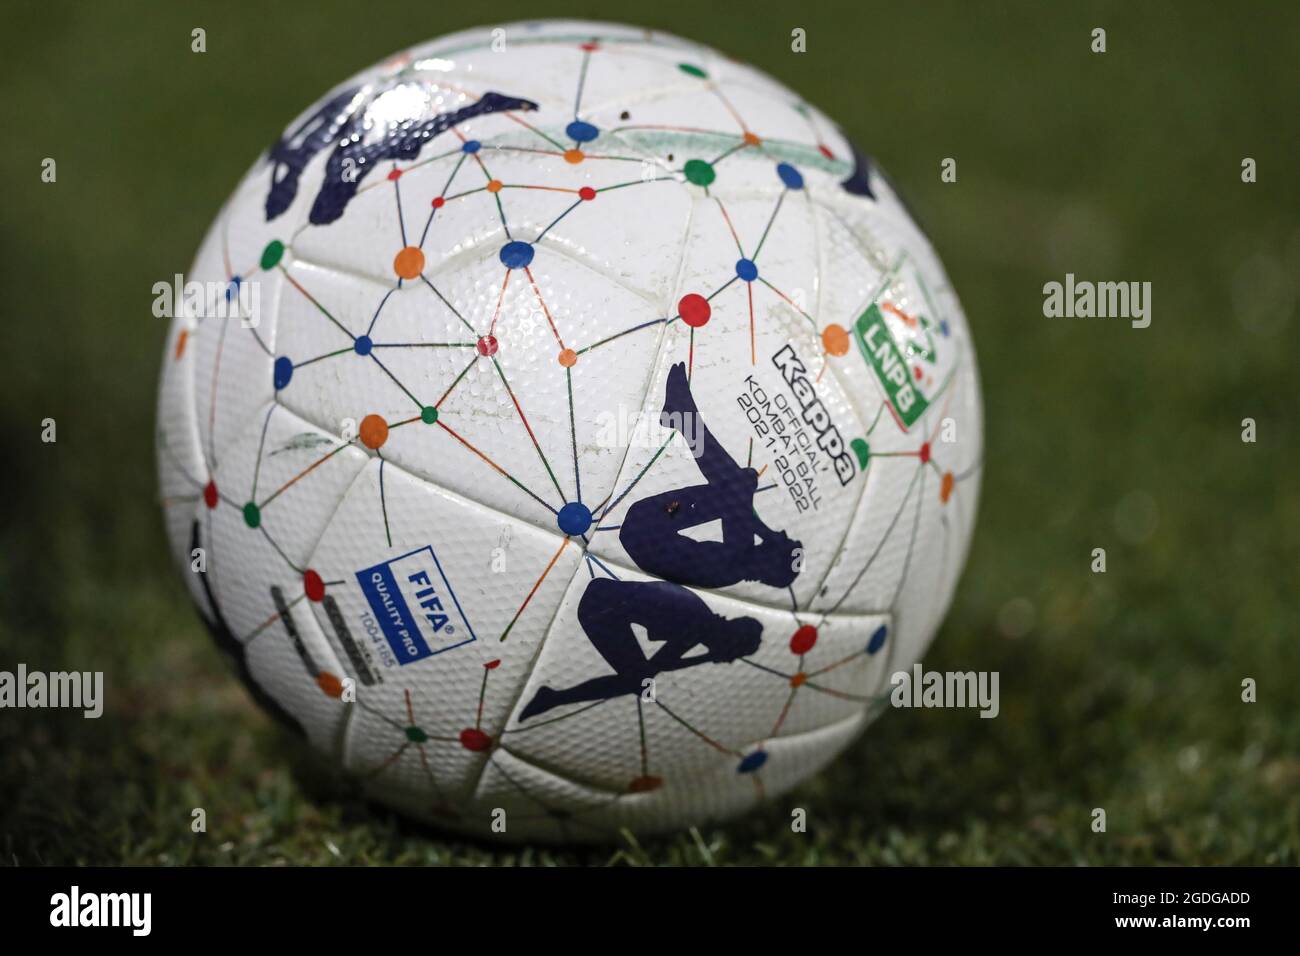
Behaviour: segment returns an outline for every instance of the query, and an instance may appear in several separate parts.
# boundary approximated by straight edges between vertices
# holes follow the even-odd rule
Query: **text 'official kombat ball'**
[[[171,546],[204,617],[261,704],[361,778],[379,799],[413,816],[454,828],[517,839],[605,840],[620,827],[659,832],[734,814],[803,780],[841,751],[888,701],[889,675],[919,659],[948,606],[971,536],[982,453],[977,365],[964,316],[934,252],[880,172],[820,112],[761,72],[673,36],[598,23],[546,22],[464,32],[418,47],[344,83],[292,122],[245,177],[201,246],[166,348],[159,412],[159,464]]]

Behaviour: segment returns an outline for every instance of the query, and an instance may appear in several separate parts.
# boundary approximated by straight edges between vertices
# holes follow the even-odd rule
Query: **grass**
[[[0,668],[103,670],[110,706],[98,722],[50,711],[0,711],[0,860],[21,864],[566,864],[1300,863],[1300,681],[1296,680],[1300,531],[1296,304],[1300,296],[1300,187],[1296,180],[1300,14],[1281,5],[1107,4],[1060,10],[1039,5],[895,4],[789,11],[776,3],[746,4],[746,16],[683,1],[629,9],[625,18],[689,35],[764,67],[842,122],[906,192],[944,257],[974,327],[985,391],[987,453],[980,521],[963,584],[926,667],[1000,671],[1003,711],[995,721],[956,711],[890,712],[827,771],[783,800],[730,825],[597,849],[506,849],[447,838],[396,819],[282,733],[251,704],[204,633],[166,556],[153,479],[153,391],[165,328],[148,314],[153,283],[185,270],[204,228],[248,164],[294,113],[347,73],[414,41],[474,23],[470,6],[419,20],[404,5],[370,2],[240,10],[219,3],[134,5],[134,21],[110,6],[20,5],[0,43],[9,142],[2,153],[6,365],[0,392],[8,513],[0,531]],[[1043,319],[1042,284],[1064,276],[1153,282],[1154,324],[1141,332],[1122,322]],[[537,13],[534,6],[504,1],[493,8],[501,21]],[[1107,28],[1109,53],[1088,52],[1092,27]],[[208,54],[188,51],[193,26],[208,30]],[[1258,160],[1259,183],[1240,182],[1242,156]],[[808,809],[809,832],[790,832],[792,806]],[[788,51],[793,26],[808,30],[808,53]],[[940,183],[939,161],[958,159],[958,183]],[[39,182],[42,158],[57,159],[57,183]],[[1094,547],[1107,548],[1107,573],[1089,572]],[[58,443],[39,441],[44,418],[57,420]],[[207,810],[207,833],[190,831],[192,808]],[[1258,681],[1258,702],[1241,702],[1242,679]],[[1258,442],[1240,441],[1244,417],[1257,421]],[[1107,810],[1107,833],[1090,830],[1095,807]]]

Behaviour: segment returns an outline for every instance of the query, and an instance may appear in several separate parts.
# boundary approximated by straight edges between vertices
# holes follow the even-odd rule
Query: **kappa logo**
[[[320,151],[330,149],[324,176],[309,213],[310,223],[324,226],[340,218],[370,171],[380,166],[383,160],[415,160],[424,145],[446,131],[479,116],[500,112],[537,110],[537,104],[523,98],[491,92],[484,93],[477,101],[421,121],[385,123],[371,108],[388,93],[413,85],[400,79],[382,88],[353,87],[340,92],[270,147],[266,160],[275,168],[265,203],[266,222],[271,222],[286,211],[296,198],[300,179],[307,166]]]
[[[405,665],[474,641],[476,637],[431,547],[427,546],[357,572],[356,578],[369,604],[375,619],[398,664]]]
[[[787,590],[800,572],[802,544],[781,530],[766,527],[753,507],[759,475],[752,467],[739,465],[707,427],[692,396],[685,363],[677,363],[669,370],[660,422],[680,429],[685,422],[696,423],[700,445],[692,457],[703,479],[702,483],[667,490],[634,502],[620,525],[619,540],[637,567],[660,580],[644,581],[595,578],[586,586],[576,611],[584,634],[611,670],[562,689],[541,685],[519,715],[522,722],[558,707],[639,694],[657,674],[710,664],[732,663],[755,654],[761,646],[763,623],[751,617],[728,618],[716,612],[690,588],[717,589],[745,580]],[[715,521],[722,526],[722,541],[698,541],[681,532]],[[647,656],[639,645],[633,625],[641,627],[657,651]]]
[[[833,461],[835,471],[841,485],[846,485],[854,478],[855,468],[854,463],[838,429],[831,419],[829,411],[816,395],[814,386],[807,374],[806,367],[789,343],[772,356],[772,362],[780,371],[784,380],[790,387],[802,410],[802,417],[817,433],[817,444]]]

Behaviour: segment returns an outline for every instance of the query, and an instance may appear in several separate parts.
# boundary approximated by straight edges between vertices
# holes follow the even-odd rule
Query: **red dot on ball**
[[[219,496],[215,482],[210,480],[205,487],[203,493],[203,498],[206,505],[209,509],[215,508],[219,502]]]
[[[403,173],[398,169],[392,169],[387,175],[388,181],[395,181],[399,179]]]
[[[711,315],[711,307],[707,299],[699,294],[691,293],[682,297],[678,304],[678,311],[683,321],[689,326],[696,328],[704,326],[708,321]]]
[[[467,728],[462,730],[459,737],[461,745],[468,750],[476,752],[482,752],[491,748],[492,738],[482,731],[476,728]]]
[[[645,793],[652,792],[659,789],[663,783],[662,778],[652,775],[643,775],[631,780],[627,788],[629,793]]]
[[[498,351],[499,343],[495,337],[491,335],[485,335],[478,340],[476,347],[479,354],[483,356],[489,357],[493,355]]]
[[[929,462],[931,453],[930,444],[927,442],[922,445],[919,452],[920,459],[923,464]]]
[[[445,204],[446,200],[441,196],[437,196],[432,201],[432,208],[437,209],[442,208]]]
[[[790,640],[790,650],[797,655],[802,655],[808,652],[815,645],[818,636],[817,627],[810,625],[802,625],[796,631]]]
[[[490,670],[496,669],[501,663],[501,659],[494,659],[489,661],[484,664],[485,669]]]
[[[317,602],[321,601],[325,595],[325,585],[320,575],[315,570],[309,569],[304,574],[304,592],[310,601]]]
[[[580,198],[585,201],[592,201],[596,196],[596,190],[591,187],[582,187],[579,191]]]

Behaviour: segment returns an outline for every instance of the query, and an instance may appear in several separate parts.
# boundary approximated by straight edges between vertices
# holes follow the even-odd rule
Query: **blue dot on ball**
[[[561,530],[568,536],[583,535],[590,527],[592,523],[592,515],[590,509],[580,502],[570,502],[563,506],[558,513],[557,522]]]
[[[598,128],[591,124],[580,120],[574,120],[566,126],[566,134],[575,141],[581,143],[589,142],[595,139],[599,134]]]
[[[884,645],[887,635],[887,627],[884,625],[880,625],[870,638],[866,648],[866,653],[873,655]]]
[[[478,152],[481,148],[481,142],[471,139],[464,142],[461,147],[463,152],[467,154],[473,154]]]
[[[941,333],[944,337],[948,337],[950,333],[950,329],[948,321],[946,319],[940,321],[940,329]]]
[[[758,268],[752,260],[745,258],[738,260],[735,266],[735,270],[738,277],[744,281],[751,282],[757,278],[758,274]]]
[[[805,183],[802,174],[795,167],[788,163],[782,162],[777,165],[778,175],[785,186],[791,189],[801,189]]]
[[[514,269],[525,268],[531,264],[534,256],[534,247],[528,243],[516,240],[505,244],[500,251],[500,260],[507,268]]]
[[[373,347],[373,343],[370,337],[366,335],[362,335],[357,337],[354,343],[354,348],[357,354],[363,356],[369,355]]]
[[[766,762],[768,758],[767,752],[762,750],[757,750],[745,756],[738,765],[737,772],[741,774],[753,773],[762,767]]]
[[[292,361],[288,357],[282,356],[275,360],[273,368],[273,381],[275,389],[279,390],[285,388],[289,383],[292,377],[294,369]]]
[[[233,276],[225,292],[225,297],[227,302],[234,301],[241,284],[241,280],[239,276]]]

